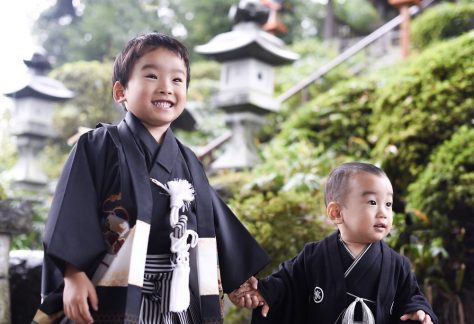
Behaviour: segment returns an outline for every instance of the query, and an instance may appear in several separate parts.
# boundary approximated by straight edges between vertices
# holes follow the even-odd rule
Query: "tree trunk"
[[[326,7],[326,14],[324,22],[324,40],[328,40],[334,38],[335,36],[335,23],[334,8],[334,4],[332,0],[328,0]]]

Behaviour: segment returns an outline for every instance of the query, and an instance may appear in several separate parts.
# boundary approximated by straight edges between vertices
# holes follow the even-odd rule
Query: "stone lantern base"
[[[225,151],[215,162],[211,164],[211,169],[215,170],[220,169],[243,169],[252,167],[260,162],[255,145],[255,138],[257,133],[264,121],[264,118],[253,113],[232,113],[226,116],[226,122],[232,130],[232,136],[225,146]]]

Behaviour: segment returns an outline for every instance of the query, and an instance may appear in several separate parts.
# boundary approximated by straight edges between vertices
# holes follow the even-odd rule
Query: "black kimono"
[[[263,279],[259,280],[258,289],[267,302],[270,308],[267,318],[261,317],[261,307],[253,311],[252,323],[322,323],[327,324],[340,323],[348,306],[358,297],[363,299],[374,315],[375,323],[379,324],[390,323],[410,323],[399,321],[401,315],[421,310],[430,315],[433,323],[438,323],[437,317],[419,288],[407,258],[400,255],[390,248],[382,241],[374,243],[367,249],[360,259],[349,260],[344,245],[338,238],[338,233],[335,233],[319,242],[308,243],[296,257],[283,263],[278,271]]]
[[[194,188],[196,197],[186,212],[188,227],[196,232],[203,243],[190,251],[190,264],[191,270],[189,282],[191,293],[198,297],[200,317],[203,323],[222,323],[222,317],[218,286],[226,293],[231,292],[266,265],[269,259],[266,254],[211,187],[201,165],[192,151],[177,141],[169,128],[164,135],[162,144],[158,144],[137,118],[129,112],[118,126],[103,125],[83,135],[71,152],[58,183],[48,218],[44,238],[45,255],[44,259],[42,289],[44,300],[34,321],[46,322],[62,309],[63,274],[66,262],[85,272],[94,282],[99,299],[99,313],[93,313],[95,322],[133,323],[138,321],[147,254],[170,253],[169,195],[150,181],[151,177],[164,184],[175,179],[186,179]],[[112,280],[94,279],[108,257],[112,259],[130,248],[130,252],[126,257],[128,268],[123,276],[111,275]],[[209,255],[205,263],[200,260]]]

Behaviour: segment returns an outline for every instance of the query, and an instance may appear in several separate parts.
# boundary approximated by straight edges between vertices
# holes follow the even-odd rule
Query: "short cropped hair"
[[[185,46],[180,42],[174,38],[157,32],[151,32],[135,37],[129,41],[115,60],[113,70],[112,85],[114,85],[116,81],[119,81],[124,88],[126,88],[131,74],[135,64],[141,57],[149,52],[158,48],[165,48],[173,52],[184,61],[186,69],[186,85],[188,88],[190,81],[190,70],[189,53]]]
[[[348,184],[351,177],[355,174],[359,173],[364,172],[388,178],[384,171],[374,165],[368,163],[358,162],[349,162],[340,165],[333,169],[330,173],[327,179],[325,187],[325,202],[326,206],[332,201],[340,203],[343,203],[348,188]]]

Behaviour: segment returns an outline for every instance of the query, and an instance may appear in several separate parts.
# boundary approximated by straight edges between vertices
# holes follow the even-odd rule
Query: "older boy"
[[[437,318],[418,286],[414,275],[411,271],[409,260],[389,248],[383,241],[392,228],[392,212],[393,190],[390,181],[384,172],[371,164],[352,162],[337,166],[329,175],[325,190],[325,201],[329,218],[338,227],[338,232],[319,242],[310,243],[294,258],[282,264],[280,270],[258,282],[257,296],[266,302],[261,311],[254,311],[252,323],[396,323],[409,320],[425,323],[437,323]],[[252,295],[255,291],[249,291],[248,287],[241,289],[242,294]],[[253,283],[253,289],[257,288],[256,279]]]
[[[132,39],[115,60],[113,80],[113,98],[127,110],[125,118],[118,126],[104,125],[82,136],[70,154],[60,178],[49,215],[44,238],[45,256],[43,288],[44,300],[35,318],[37,322],[53,321],[65,314],[63,321],[71,320],[78,323],[222,323],[220,294],[221,282],[224,292],[229,293],[266,265],[268,257],[211,187],[201,166],[194,154],[174,137],[169,125],[184,111],[190,75],[187,49],[176,40],[158,33],[150,33]],[[247,306],[256,305],[252,300]]]

